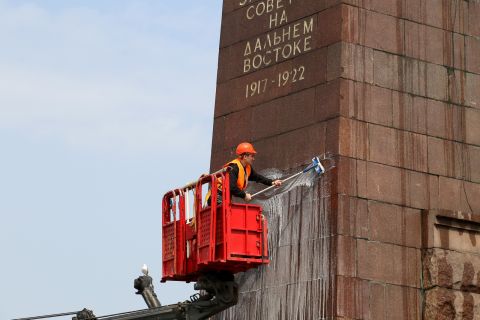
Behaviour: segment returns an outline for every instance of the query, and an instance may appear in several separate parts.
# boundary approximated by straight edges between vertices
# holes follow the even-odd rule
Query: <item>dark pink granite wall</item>
[[[449,319],[448,311],[466,319],[479,316],[478,275],[468,279],[469,262],[477,270],[475,263],[480,250],[475,241],[480,230],[470,221],[480,213],[480,2],[476,0],[224,0],[211,164],[213,171],[232,157],[236,144],[245,140],[252,141],[258,150],[257,169],[276,168],[291,172],[307,163],[312,156],[326,152],[334,153],[337,167],[313,188],[305,188],[282,195],[281,215],[271,211],[271,243],[272,265],[243,278],[242,299],[238,307],[226,313],[225,319],[318,319],[323,318],[362,319],[424,319]],[[468,241],[460,233],[437,231],[437,224],[422,223],[422,217],[436,215],[434,208],[460,213],[456,219],[466,221],[460,227],[447,224],[444,228],[470,233],[474,249],[465,250],[453,243]],[[457,274],[467,274],[468,285],[443,284],[422,281],[422,275],[435,273],[442,256]],[[422,241],[423,236],[437,232],[450,239],[449,246]],[[449,256],[462,253],[464,264],[454,267]],[[287,231],[279,227],[281,219],[288,219],[295,228]],[[322,246],[322,254],[315,250],[316,243]],[[313,224],[320,216],[322,226]],[[306,262],[310,269],[302,269]]]

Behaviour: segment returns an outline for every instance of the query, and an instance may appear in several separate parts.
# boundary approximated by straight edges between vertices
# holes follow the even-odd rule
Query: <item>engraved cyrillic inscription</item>
[[[311,17],[273,31],[246,42],[244,50],[243,72],[247,73],[279,62],[294,57],[312,50],[312,36],[314,25],[314,18]]]

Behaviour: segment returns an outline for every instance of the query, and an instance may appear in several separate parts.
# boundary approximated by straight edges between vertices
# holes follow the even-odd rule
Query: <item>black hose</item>
[[[14,320],[30,320],[41,319],[57,317],[72,315],[74,315],[81,311],[73,311],[75,312],[71,312],[63,313],[53,314],[38,316],[23,318],[11,319]]]

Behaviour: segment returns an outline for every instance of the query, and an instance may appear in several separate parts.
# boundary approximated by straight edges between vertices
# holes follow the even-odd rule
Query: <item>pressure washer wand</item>
[[[319,157],[314,157],[311,164],[303,170],[283,180],[282,179],[282,183],[286,182],[296,177],[313,169],[315,170],[318,175],[320,175],[324,173],[325,172],[325,168],[324,167],[321,163]],[[277,186],[273,185],[259,191],[256,193],[252,195],[252,198],[269,190]]]

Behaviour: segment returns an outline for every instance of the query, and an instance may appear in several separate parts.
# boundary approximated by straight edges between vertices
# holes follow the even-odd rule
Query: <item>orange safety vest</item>
[[[238,165],[237,166],[239,170],[237,181],[236,183],[238,188],[241,190],[245,190],[247,187],[248,183],[248,179],[251,173],[251,166],[247,164],[247,165],[248,166],[244,167],[243,166],[238,158],[229,162],[222,167],[225,168],[232,164]],[[220,177],[217,182],[217,186],[221,191],[222,187],[222,180]]]
[[[240,161],[238,158],[229,162],[222,167],[225,168],[230,165],[233,164],[237,165],[237,166],[239,170],[237,181],[237,187],[241,190],[245,190],[248,184],[248,179],[251,173],[251,167],[252,166],[248,165],[244,168]],[[222,188],[223,182],[221,177],[217,179],[217,189],[222,192]],[[211,190],[209,190],[206,195],[205,201],[209,200],[211,196]]]

